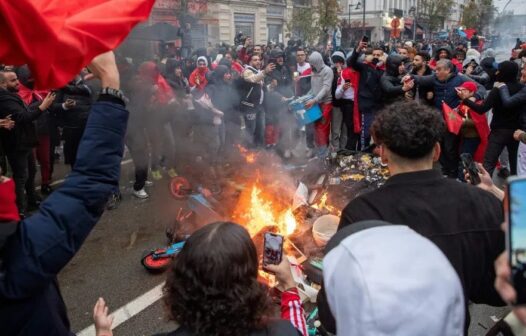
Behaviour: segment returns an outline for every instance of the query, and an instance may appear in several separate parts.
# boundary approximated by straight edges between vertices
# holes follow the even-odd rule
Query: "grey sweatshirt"
[[[314,96],[317,103],[327,103],[332,101],[331,88],[332,83],[333,79],[333,71],[329,67],[324,64],[322,56],[319,52],[313,52],[309,57],[309,62],[313,69],[311,80],[311,89],[310,93]]]

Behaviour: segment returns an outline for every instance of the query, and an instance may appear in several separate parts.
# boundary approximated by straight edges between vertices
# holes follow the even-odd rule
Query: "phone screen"
[[[510,180],[508,187],[509,213],[508,248],[509,257],[512,274],[512,282],[517,294],[517,304],[526,304],[526,178]]]
[[[363,36],[361,41],[363,42],[367,42],[365,43],[369,42],[369,40],[368,36],[365,35]]]
[[[264,234],[264,243],[263,264],[273,264],[277,265],[281,263],[283,246],[283,236],[269,232]]]

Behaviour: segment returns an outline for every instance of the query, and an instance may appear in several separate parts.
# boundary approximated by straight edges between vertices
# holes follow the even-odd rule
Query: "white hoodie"
[[[389,225],[365,229],[350,235],[324,257],[324,284],[330,309],[336,321],[337,336],[353,335],[396,336],[462,336],[464,332],[465,309],[463,292],[458,275],[442,252],[430,241],[405,225]]]

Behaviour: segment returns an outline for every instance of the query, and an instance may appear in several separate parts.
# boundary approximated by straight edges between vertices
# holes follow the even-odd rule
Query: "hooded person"
[[[334,76],[332,70],[323,62],[323,57],[320,53],[315,51],[309,57],[309,62],[312,68],[311,87],[310,93],[314,98],[308,101],[305,105],[307,109],[310,108],[315,104],[319,104],[323,117],[314,123],[315,137],[315,145],[318,149],[318,155],[324,155],[328,147],[330,131],[330,125],[332,106],[332,101],[331,88]]]
[[[463,290],[459,277],[446,257],[436,245],[407,226],[390,224],[382,221],[363,221],[338,232],[328,243],[324,260],[323,278],[328,304],[336,322],[336,331],[338,335],[442,336],[460,336],[464,334],[465,308]]]
[[[437,48],[435,52],[435,56],[429,63],[430,68],[434,70],[435,70],[436,65],[438,60],[443,59],[449,59],[455,65],[457,70],[460,72],[463,70],[462,63],[458,61],[454,56],[453,58],[453,54],[451,50],[448,46],[442,46],[438,48]]]
[[[207,57],[201,56],[197,58],[197,66],[189,76],[189,83],[192,89],[192,90],[196,90],[200,93],[204,92],[204,88],[205,88],[208,82],[206,75],[209,70],[208,67],[208,62]]]
[[[412,90],[413,86],[410,82],[404,84],[401,80],[406,71],[405,63],[408,59],[405,57],[397,55],[390,55],[386,61],[386,70],[381,79],[381,87],[384,94],[384,103],[390,103],[396,100],[404,98],[406,92]]]
[[[496,52],[491,48],[489,48],[483,52],[481,60],[480,65],[483,69],[488,75],[489,79],[485,86],[486,90],[491,90],[495,81],[495,78],[498,65],[496,61]]]
[[[490,80],[489,76],[480,65],[480,53],[473,49],[469,49],[466,57],[463,63],[463,73],[471,79],[476,82],[480,84],[485,86]]]

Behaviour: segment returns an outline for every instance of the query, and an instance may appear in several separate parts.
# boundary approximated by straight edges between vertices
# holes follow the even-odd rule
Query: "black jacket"
[[[502,86],[499,90],[501,100],[502,104],[505,109],[510,109],[519,108],[519,128],[526,131],[526,86],[523,86],[521,90],[510,96],[510,92],[507,86]]]
[[[0,129],[0,142],[2,145],[5,153],[11,153],[17,150],[26,150],[35,147],[38,143],[34,122],[43,112],[38,109],[37,105],[33,105],[31,109],[28,108],[18,94],[10,92],[6,90],[0,89],[0,119],[4,119],[11,114],[11,120],[15,121],[15,126],[13,130]]]
[[[359,62],[358,60],[360,53],[355,50],[352,55],[348,60],[348,66],[350,66],[356,71],[360,72],[360,78],[358,92],[359,107],[361,111],[368,111],[369,109],[381,106],[381,101],[379,98],[379,94],[381,91],[381,78],[384,72],[384,71],[371,65]]]
[[[349,203],[342,212],[339,229],[363,220],[381,220],[396,224],[404,224],[431,240],[441,249],[457,272],[462,282],[466,298],[476,303],[483,303],[491,305],[505,305],[494,287],[495,274],[494,262],[504,249],[504,234],[500,227],[504,219],[501,202],[491,194],[478,188],[446,178],[437,169],[417,172],[401,174],[390,177],[384,186],[374,191],[361,195]],[[331,314],[325,298],[320,295],[318,302],[321,321],[329,331],[335,331]]]
[[[519,112],[521,108],[520,106],[516,106],[509,108],[504,107],[500,95],[498,88],[493,88],[482,104],[478,104],[468,99],[463,100],[464,104],[466,105],[476,112],[482,114],[492,109],[493,113],[493,117],[490,126],[491,129],[511,129],[516,130],[519,126]],[[518,83],[507,83],[510,95],[514,95],[522,89],[523,85]]]
[[[92,92],[88,86],[81,81],[77,82],[71,82],[57,92],[57,96],[52,107],[59,124],[60,125],[66,128],[84,128],[88,118],[92,103]],[[72,99],[76,101],[76,105],[72,109],[65,110],[62,105],[67,99]]]

